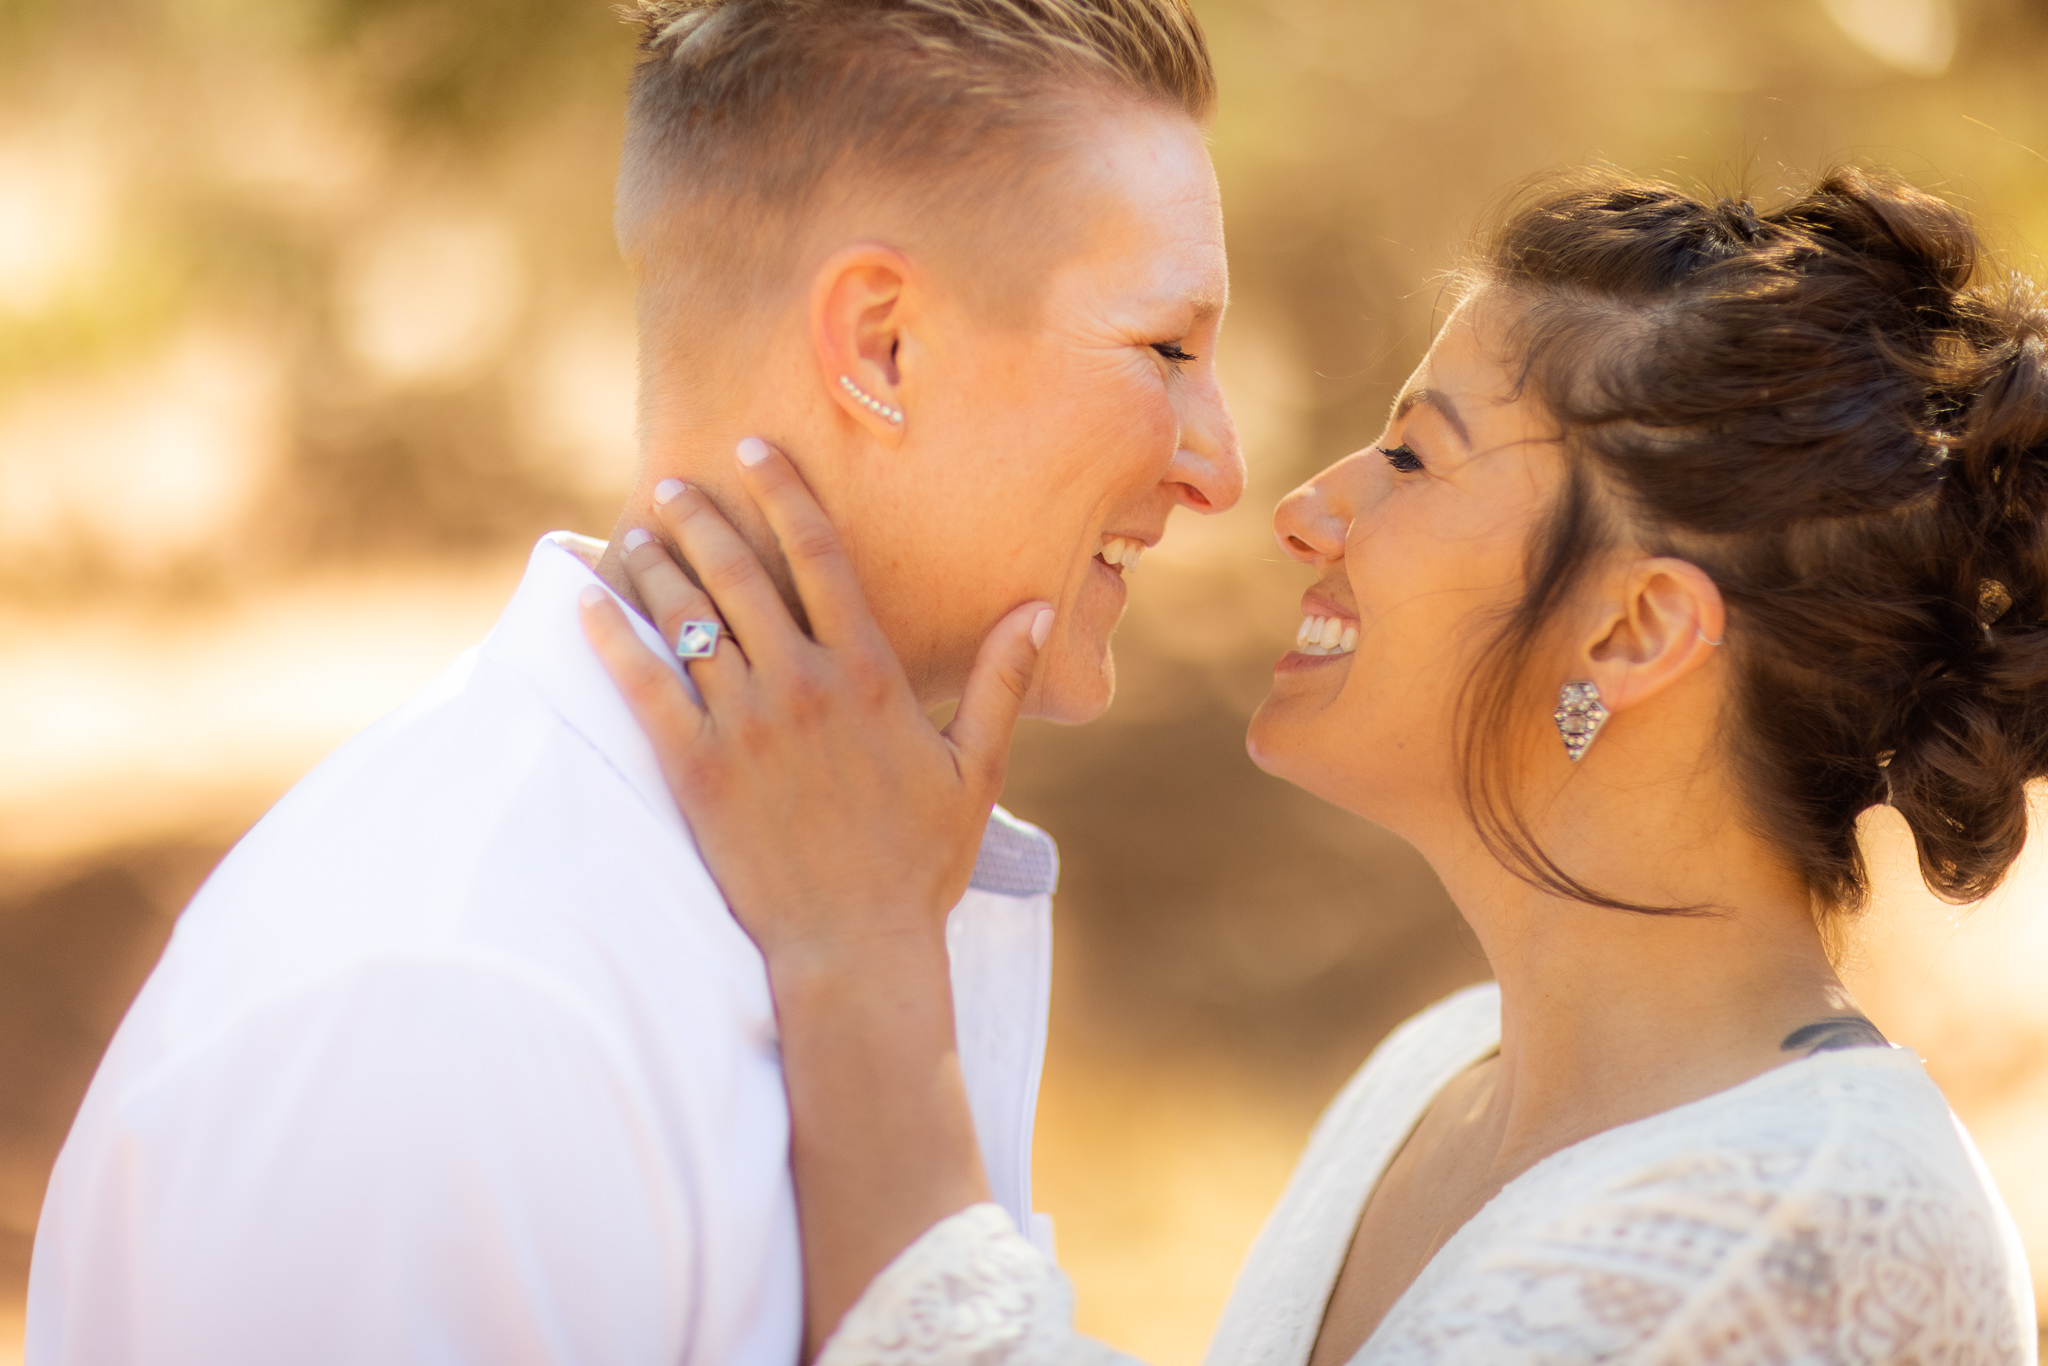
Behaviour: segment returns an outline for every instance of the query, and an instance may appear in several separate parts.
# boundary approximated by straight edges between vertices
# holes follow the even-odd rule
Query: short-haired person
[[[1943,1098],[1911,1052],[1887,1044],[1838,979],[1827,945],[1868,894],[1857,816],[1888,802],[1911,828],[1929,887],[1955,901],[1983,896],[2007,874],[2028,835],[2027,784],[2048,775],[2048,309],[2031,285],[1994,276],[1963,213],[1894,180],[1840,170],[1770,211],[1604,174],[1549,184],[1525,198],[1477,253],[1452,311],[1373,442],[1287,496],[1274,518],[1281,546],[1317,576],[1248,741],[1260,766],[1405,836],[1426,854],[1470,924],[1498,980],[1430,1007],[1382,1043],[1327,1112],[1244,1268],[1210,1354],[1211,1366],[1590,1366],[1594,1363],[2033,1363],[2035,1308],[2016,1228]],[[598,601],[585,622],[650,732],[735,912],[764,949],[780,1015],[819,1366],[1081,1366],[1113,1355],[1073,1335],[1068,1287],[989,1199],[963,1122],[947,990],[935,832],[958,845],[989,758],[921,743],[915,707],[877,686],[879,640],[794,468],[752,447],[751,487],[792,546],[817,640],[804,640],[775,603],[728,592],[729,568],[704,583],[750,651],[693,664],[701,708]],[[756,834],[767,809],[814,831],[796,858]],[[682,549],[723,557],[732,541],[703,516],[681,524]],[[670,610],[710,610],[671,568],[648,585]]]
[[[105,1057],[52,1176],[29,1287],[28,1361],[94,1364],[535,1363],[785,1366],[799,1358],[804,1313],[785,1095],[764,965],[703,867],[647,743],[578,627],[579,593],[631,592],[624,562],[663,555],[642,533],[610,544],[547,537],[491,637],[414,702],[346,745],[265,816],[196,897]],[[734,442],[758,430],[801,450],[920,707],[957,700],[978,650],[1035,642],[1044,666],[997,708],[1086,721],[1107,704],[1123,574],[1179,506],[1220,511],[1239,498],[1244,474],[1211,359],[1227,287],[1217,190],[1200,131],[1214,92],[1202,36],[1183,0],[651,0],[632,88],[618,208],[619,239],[639,286],[644,470],[619,529],[652,526],[657,508],[727,507],[772,566],[772,542],[739,495]],[[973,1131],[999,1200],[1028,1227],[1030,1137],[1044,1037],[1054,850],[1042,834],[1000,815],[966,833],[949,934]],[[772,817],[762,836],[801,846],[812,832]]]

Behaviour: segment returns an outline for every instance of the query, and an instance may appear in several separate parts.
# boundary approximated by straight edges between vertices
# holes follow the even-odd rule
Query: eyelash
[[[1170,363],[1176,366],[1184,365],[1195,360],[1196,356],[1183,350],[1178,343],[1154,343],[1152,348]]]
[[[1408,445],[1404,444],[1393,448],[1377,448],[1396,471],[1406,473],[1422,472],[1423,466],[1421,460]]]

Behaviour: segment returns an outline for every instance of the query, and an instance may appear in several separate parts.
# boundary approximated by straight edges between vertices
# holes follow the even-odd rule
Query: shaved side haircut
[[[616,215],[621,248],[640,280],[642,344],[670,355],[706,355],[725,347],[750,309],[785,292],[823,208],[882,205],[914,240],[902,244],[969,266],[949,282],[994,301],[1058,232],[1059,208],[1042,191],[1086,137],[1087,123],[1122,104],[1207,120],[1215,102],[1215,81],[1204,37],[1187,0],[639,0],[642,57],[632,76]]]

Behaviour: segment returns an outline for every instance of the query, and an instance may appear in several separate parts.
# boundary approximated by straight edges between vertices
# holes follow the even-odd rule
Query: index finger
[[[742,471],[742,478],[777,538],[808,616],[814,638],[828,646],[877,640],[879,633],[865,595],[835,529],[792,463],[774,447],[756,436],[741,440],[736,452]]]

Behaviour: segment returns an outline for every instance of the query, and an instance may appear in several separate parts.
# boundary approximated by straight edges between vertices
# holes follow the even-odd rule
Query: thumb
[[[1000,788],[1006,768],[1010,741],[1042,647],[1051,630],[1055,613],[1047,603],[1037,602],[1019,607],[999,621],[984,640],[968,677],[958,710],[944,733],[956,750],[963,774],[971,785],[991,794]]]

